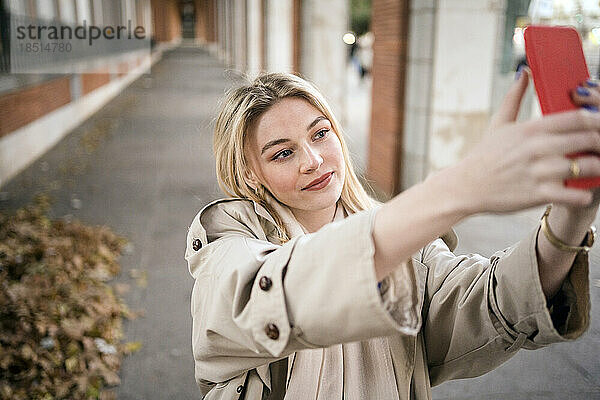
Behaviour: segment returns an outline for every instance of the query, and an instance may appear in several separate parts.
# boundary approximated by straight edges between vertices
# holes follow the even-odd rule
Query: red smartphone
[[[590,78],[582,47],[581,39],[578,33],[574,28],[566,26],[537,26],[533,25],[525,28],[524,34],[526,55],[528,64],[531,71],[542,114],[548,114],[573,110],[578,108],[571,99],[570,92]],[[578,188],[592,188],[600,186],[600,176],[564,180],[566,186]],[[584,155],[598,155],[597,153],[587,152],[566,154],[567,158],[574,158]]]

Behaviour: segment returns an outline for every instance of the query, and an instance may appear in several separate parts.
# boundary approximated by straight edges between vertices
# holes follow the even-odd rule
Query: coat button
[[[192,244],[193,249],[196,251],[200,250],[201,246],[202,248],[202,244],[200,240],[201,239],[195,239]]]
[[[264,291],[268,291],[271,288],[272,284],[272,280],[269,278],[265,276],[264,276],[260,278],[259,284],[260,288]]]
[[[268,323],[265,329],[266,334],[270,339],[274,340],[278,339],[279,335],[279,331],[276,325],[271,323]]]
[[[239,385],[236,390],[238,392],[236,393],[241,393],[243,389],[243,385]]]

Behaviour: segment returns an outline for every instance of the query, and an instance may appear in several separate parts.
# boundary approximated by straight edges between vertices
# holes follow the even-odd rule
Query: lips
[[[323,181],[329,177],[333,172],[329,172],[316,179],[309,183],[309,185],[308,185],[301,190],[303,190],[307,189]]]

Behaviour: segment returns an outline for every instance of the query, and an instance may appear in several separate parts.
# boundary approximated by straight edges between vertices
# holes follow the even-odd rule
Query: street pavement
[[[596,245],[589,254],[590,267],[591,322],[589,330],[576,341],[551,345],[545,348],[536,350],[522,350],[500,367],[482,377],[452,381],[433,388],[434,399],[456,399],[473,400],[480,399],[503,400],[510,399],[525,400],[560,399],[579,400],[600,399],[600,251]],[[455,254],[478,253],[488,257],[498,250],[504,249],[516,242],[536,226],[545,208],[543,207],[503,216],[486,214],[474,216],[455,226],[459,241]],[[594,224],[600,226],[598,217]]]
[[[219,101],[226,90],[239,79],[206,51],[199,48],[183,46],[165,54],[148,75],[144,75],[42,157],[0,189],[0,210],[12,210],[29,202],[37,192],[49,193],[54,200],[50,217],[76,219],[92,225],[106,225],[132,242],[121,259],[122,271],[117,281],[131,287],[124,297],[131,310],[143,312],[143,316],[124,324],[126,341],[141,341],[143,345],[140,351],[124,359],[120,375],[123,383],[115,389],[119,399],[194,399],[200,397],[194,381],[191,348],[190,294],[193,282],[184,259],[187,229],[197,211],[209,201],[223,196],[217,185],[212,147],[212,129]],[[595,246],[590,255],[592,311],[590,330],[580,340],[535,351],[522,351],[502,366],[483,377],[446,383],[433,389],[434,399],[600,399],[600,257],[599,246]],[[534,227],[543,210],[537,208],[504,216],[482,215],[471,217],[455,227],[460,239],[456,254],[476,252],[487,256],[516,242]],[[360,137],[349,142],[350,150],[361,157],[357,166],[364,167],[364,145],[368,142]]]

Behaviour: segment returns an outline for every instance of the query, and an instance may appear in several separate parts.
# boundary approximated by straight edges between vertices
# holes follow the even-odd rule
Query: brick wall
[[[71,101],[70,81],[68,76],[52,80],[27,88],[0,97],[0,137],[5,135],[30,123],[50,112],[67,104]]]
[[[406,72],[408,49],[409,0],[373,0],[371,25],[374,36],[372,74],[373,78],[372,93],[372,106],[367,175],[379,189],[392,196],[400,192],[403,132],[405,97]]]
[[[301,60],[301,47],[302,35],[301,31],[302,5],[302,0],[293,0],[293,72],[300,72]]]
[[[204,42],[212,43],[216,41],[216,28],[215,24],[216,12],[216,0],[195,0],[196,14],[196,38]]]
[[[110,82],[110,75],[106,72],[102,73],[91,73],[81,74],[81,83],[82,95],[85,95],[94,90]]]
[[[207,23],[207,0],[195,0],[194,4],[195,6],[195,37],[202,42],[206,42],[208,34],[207,31],[208,30]]]
[[[122,62],[118,64],[117,69],[117,73],[119,77],[121,77],[127,74],[129,70],[129,63],[127,62]]]
[[[152,0],[151,4],[153,20],[153,30],[155,40],[159,42],[168,42],[181,37],[181,19],[179,12],[177,1],[169,0]]]
[[[207,42],[216,42],[217,38],[216,25],[216,0],[208,0],[206,9],[207,11]]]

